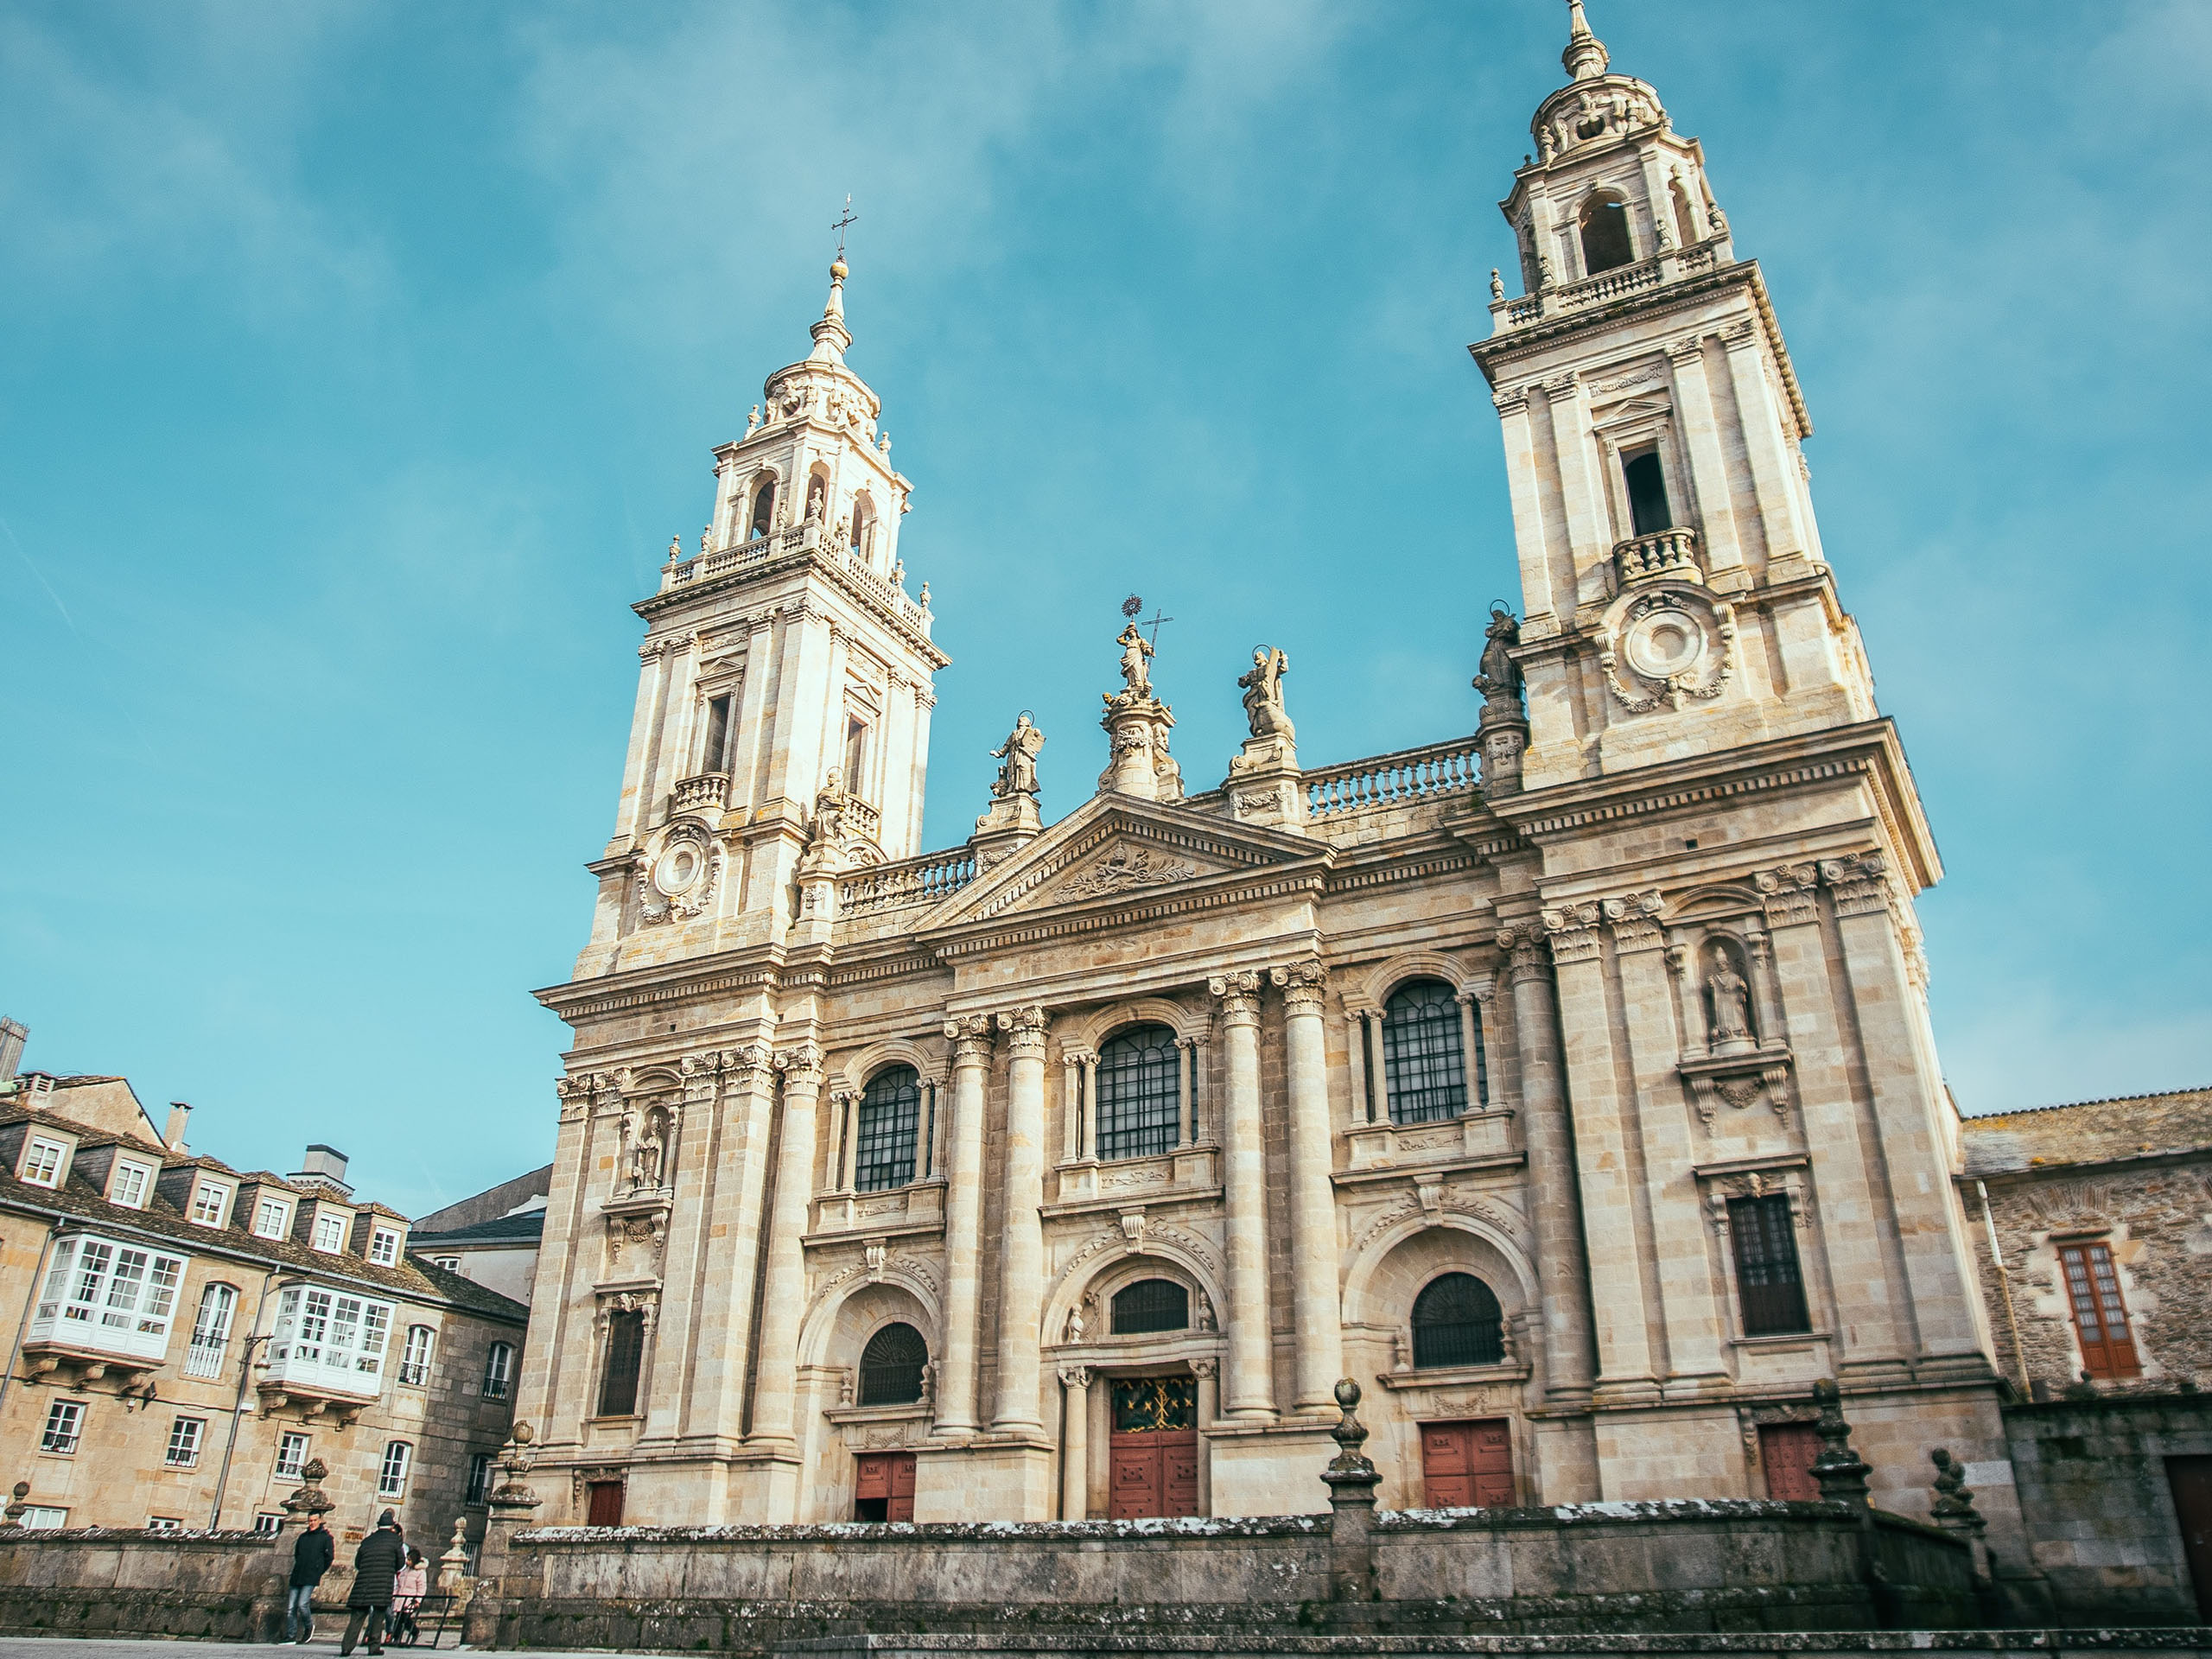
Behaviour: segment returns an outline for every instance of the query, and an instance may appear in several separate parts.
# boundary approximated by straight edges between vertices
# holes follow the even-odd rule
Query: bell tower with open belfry
[[[1697,140],[1675,134],[1652,86],[1616,72],[1575,0],[1563,61],[1571,80],[1541,103],[1530,128],[1535,146],[1500,207],[1516,236],[1523,295],[1510,299],[1494,274],[1491,337],[1470,349],[1491,383],[1503,430],[1525,613],[1520,635],[1528,692],[1527,787],[1614,772],[1684,754],[1873,718],[1872,674],[1822,553],[1801,446],[1811,424],[1758,265],[1738,258]]]
[[[897,543],[912,486],[893,467],[878,397],[846,363],[845,264],[841,251],[808,356],[769,375],[742,437],[715,448],[714,515],[693,557],[672,541],[658,592],[632,607],[649,624],[615,834],[593,869],[601,883],[594,929],[578,965],[578,977],[781,940],[806,915],[800,870],[820,840],[812,864],[844,869],[906,856],[918,849],[934,672],[950,659],[932,644],[926,583],[918,600],[908,595]]]

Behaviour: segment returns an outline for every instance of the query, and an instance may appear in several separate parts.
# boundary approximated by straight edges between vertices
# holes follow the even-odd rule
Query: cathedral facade
[[[1955,1181],[1959,1128],[1939,1078],[1912,898],[1941,873],[1910,772],[1821,545],[1801,449],[1810,423],[1765,287],[1652,86],[1614,72],[1575,4],[1563,87],[1542,101],[1503,211],[1519,243],[1522,294],[1492,275],[1490,334],[1471,349],[1503,423],[1523,606],[1490,619],[1478,728],[1453,742],[1319,767],[1300,760],[1277,652],[1262,650],[1240,683],[1252,733],[1220,780],[1184,779],[1164,692],[1176,676],[1133,619],[1102,714],[1111,755],[1091,799],[1047,829],[1037,811],[1038,731],[1018,721],[975,836],[944,852],[918,844],[934,674],[929,591],[909,596],[897,544],[907,498],[871,390],[848,365],[842,258],[809,357],[772,373],[743,438],[717,448],[715,514],[696,554],[673,545],[645,621],[635,721],[590,938],[570,982],[539,995],[574,1030],[518,1415],[533,1425],[540,1523],[981,1520],[1317,1510],[1338,1378],[1358,1379],[1387,1507],[1809,1495],[1811,1384],[1837,1379],[1884,1508],[1924,1514],[1927,1447],[1961,1456],[1997,1529],[2016,1529],[1987,1327]]]

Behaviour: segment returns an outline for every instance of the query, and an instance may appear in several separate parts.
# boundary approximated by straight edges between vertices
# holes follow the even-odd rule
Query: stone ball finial
[[[511,1437],[518,1445],[529,1446],[534,1438],[534,1431],[531,1424],[525,1421],[514,1422],[511,1431]]]
[[[1354,1380],[1347,1377],[1339,1380],[1334,1389],[1334,1396],[1341,1410],[1348,1414],[1355,1410],[1362,1399],[1362,1390]]]
[[[833,262],[829,272],[833,281],[841,283],[847,277],[849,271],[845,262],[841,258]]]

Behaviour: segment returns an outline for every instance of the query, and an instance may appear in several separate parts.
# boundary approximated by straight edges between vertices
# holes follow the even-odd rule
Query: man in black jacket
[[[295,1541],[283,1625],[283,1641],[307,1643],[312,1636],[312,1595],[334,1560],[334,1542],[320,1514],[309,1514],[305,1529]]]
[[[350,1656],[366,1624],[367,1654],[381,1656],[385,1624],[393,1597],[395,1575],[404,1563],[405,1548],[393,1510],[387,1509],[381,1515],[378,1527],[357,1548],[353,1585],[348,1600],[349,1616],[340,1648],[341,1656]]]

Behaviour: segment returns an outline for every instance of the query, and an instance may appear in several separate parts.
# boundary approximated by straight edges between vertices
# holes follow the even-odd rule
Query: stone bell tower
[[[1491,338],[1470,348],[1491,385],[1503,423],[1525,611],[1516,652],[1528,690],[1527,788],[1874,718],[1872,679],[1853,622],[1841,609],[1821,546],[1801,445],[1812,427],[1758,264],[1738,259],[1697,141],[1675,133],[1653,86],[1609,69],[1609,54],[1572,0],[1566,86],[1542,101],[1531,124],[1535,146],[1501,207],[1518,241],[1523,296],[1510,299],[1493,272]]]
[[[806,901],[798,877],[904,858],[918,850],[934,671],[950,660],[931,642],[927,585],[910,598],[897,543],[912,486],[890,463],[891,437],[879,428],[880,398],[845,363],[844,261],[839,257],[808,357],[770,374],[741,438],[716,448],[714,516],[690,558],[672,541],[658,593],[632,607],[649,625],[615,833],[594,869],[601,880],[592,937],[578,964],[578,977],[779,940],[801,918]]]

